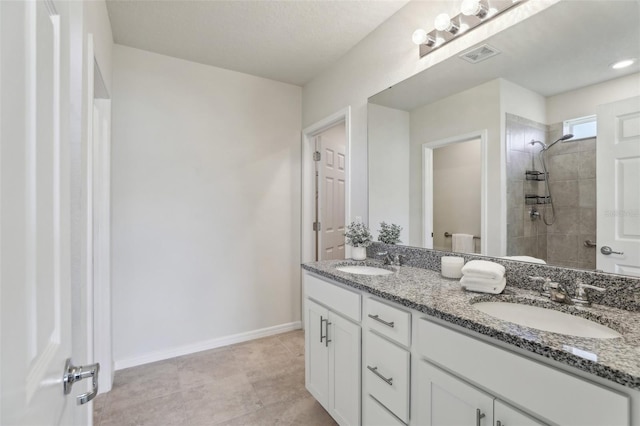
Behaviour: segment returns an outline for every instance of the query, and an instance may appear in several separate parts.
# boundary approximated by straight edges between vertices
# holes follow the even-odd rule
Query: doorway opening
[[[469,234],[474,236],[470,252],[486,253],[485,231],[486,227],[486,131],[481,131],[423,144],[423,247],[452,252],[452,234]]]

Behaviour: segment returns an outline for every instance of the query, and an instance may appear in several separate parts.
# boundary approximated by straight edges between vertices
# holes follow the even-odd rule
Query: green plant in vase
[[[366,259],[366,248],[372,244],[372,236],[368,227],[364,224],[360,222],[353,222],[347,226],[345,234],[347,244],[353,247],[352,252],[352,258],[355,260],[362,260]]]
[[[403,242],[400,239],[400,235],[402,227],[396,224],[388,224],[384,221],[380,223],[381,229],[379,230],[378,241],[387,244],[398,244]]]

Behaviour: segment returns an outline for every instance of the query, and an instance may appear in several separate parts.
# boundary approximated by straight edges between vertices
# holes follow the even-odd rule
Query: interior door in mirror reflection
[[[640,181],[640,97],[633,97],[628,99],[599,106],[597,110],[598,145],[597,154],[597,245],[611,247],[612,251],[604,250],[597,250],[597,268],[607,272],[636,276],[640,276],[640,189],[638,185]]]

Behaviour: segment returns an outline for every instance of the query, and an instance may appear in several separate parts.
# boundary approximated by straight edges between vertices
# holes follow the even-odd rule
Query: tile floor
[[[118,371],[115,375],[113,388],[109,393],[98,396],[94,401],[94,425],[101,426],[152,425],[156,426],[175,425],[335,425],[334,421],[306,390],[304,386],[304,331],[294,331],[270,337]]]

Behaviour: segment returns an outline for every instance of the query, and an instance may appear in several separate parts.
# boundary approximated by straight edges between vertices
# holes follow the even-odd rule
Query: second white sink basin
[[[551,309],[528,305],[515,303],[501,302],[480,302],[473,305],[478,310],[499,319],[528,327],[550,332],[580,337],[607,339],[621,337],[621,334],[610,328],[590,320]]]
[[[345,265],[336,267],[336,269],[340,271],[354,274],[365,275],[377,276],[393,274],[394,272],[386,269],[363,265]]]

